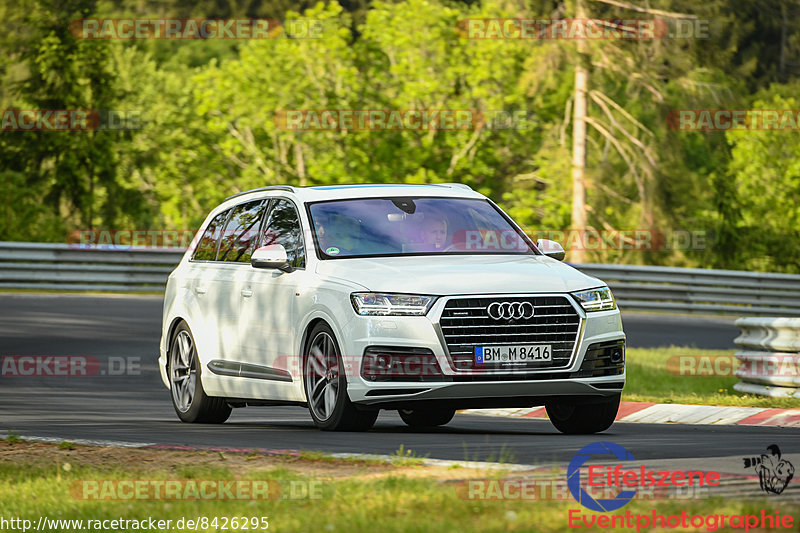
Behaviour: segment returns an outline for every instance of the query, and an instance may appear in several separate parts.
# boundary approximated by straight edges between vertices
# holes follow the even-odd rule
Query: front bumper
[[[618,395],[624,386],[626,374],[623,366],[620,374],[593,376],[581,370],[588,350],[591,346],[625,340],[619,310],[585,313],[571,297],[567,296],[581,320],[575,344],[569,363],[557,369],[548,368],[519,370],[488,370],[480,371],[455,369],[439,324],[446,302],[454,297],[440,298],[426,316],[418,317],[357,317],[349,322],[341,337],[342,353],[351,360],[360,361],[368,346],[392,346],[429,350],[435,357],[442,374],[441,378],[379,381],[370,381],[361,376],[358,364],[348,365],[348,394],[351,401],[357,404],[386,408],[403,408],[409,406],[421,406],[429,402],[440,405],[446,403],[458,408],[503,407],[525,407],[543,404],[548,397],[569,397],[579,400]],[[518,296],[542,296],[538,295],[513,295]]]

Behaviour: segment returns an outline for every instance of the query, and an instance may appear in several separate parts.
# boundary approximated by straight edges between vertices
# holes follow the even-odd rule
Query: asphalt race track
[[[306,410],[298,407],[236,409],[230,420],[222,426],[180,424],[157,372],[156,361],[162,304],[159,297],[126,297],[19,294],[0,294],[0,355],[80,355],[96,357],[102,364],[110,358],[138,358],[140,369],[121,375],[98,375],[91,377],[0,377],[0,432],[11,430],[23,436],[55,437],[61,439],[91,439],[168,444],[318,450],[328,452],[392,454],[402,445],[418,455],[451,460],[499,460],[528,464],[567,460],[579,449],[591,441],[608,440],[625,446],[638,459],[667,459],[748,456],[761,453],[768,444],[777,443],[788,453],[800,449],[800,429],[763,427],[617,423],[601,436],[567,436],[559,434],[547,421],[500,418],[460,414],[444,428],[423,432],[408,429],[394,412],[382,412],[374,429],[364,434],[324,433],[315,429]],[[731,350],[737,331],[731,318],[685,317],[627,313],[622,315],[630,347],[678,345]]]

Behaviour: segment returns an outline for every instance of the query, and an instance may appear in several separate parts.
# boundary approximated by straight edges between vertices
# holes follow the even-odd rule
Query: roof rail
[[[248,190],[237,193],[228,197],[223,201],[225,201],[244,195],[252,193],[270,190],[281,190],[289,192],[295,192],[295,188],[291,186],[279,185],[274,185],[270,186],[266,186]]]
[[[430,185],[446,186],[463,189],[471,191],[473,191],[473,190],[469,185],[461,183],[449,182],[445,183],[435,183]]]

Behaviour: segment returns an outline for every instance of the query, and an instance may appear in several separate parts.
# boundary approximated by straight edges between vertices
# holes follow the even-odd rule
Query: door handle
[[[205,287],[201,286],[195,286],[194,291],[198,294],[204,294],[208,291],[207,290]]]
[[[246,298],[248,298],[252,296],[253,295],[253,291],[249,289],[244,289],[241,291],[241,295]]]

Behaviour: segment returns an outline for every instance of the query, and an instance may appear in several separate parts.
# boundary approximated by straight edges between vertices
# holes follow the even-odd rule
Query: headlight
[[[572,293],[586,312],[611,310],[616,309],[616,303],[610,289],[606,287],[598,288]]]
[[[366,316],[369,315],[394,315],[421,316],[426,314],[436,297],[429,296],[398,294],[376,293],[353,293],[351,296],[351,302],[357,314]]]

